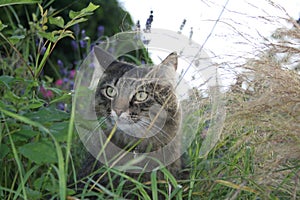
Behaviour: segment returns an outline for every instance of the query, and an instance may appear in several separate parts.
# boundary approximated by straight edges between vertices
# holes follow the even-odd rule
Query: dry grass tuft
[[[290,60],[288,59],[284,61],[276,55],[285,53],[288,58],[298,57],[300,63],[300,46],[298,42],[300,41],[300,30],[297,26],[290,30],[279,29],[276,33],[280,41],[269,45],[269,49],[257,59],[250,60],[243,67],[245,72],[239,75],[236,81],[236,84],[231,87],[231,91],[228,93],[227,116],[225,124],[225,129],[223,134],[230,137],[238,138],[231,150],[235,150],[243,146],[251,146],[254,150],[254,169],[253,178],[257,184],[264,188],[265,192],[270,192],[275,189],[290,194],[293,198],[300,194],[300,122],[300,77],[297,72],[297,68],[293,67],[294,70],[287,70],[285,66]],[[292,45],[291,41],[295,42],[298,45]]]

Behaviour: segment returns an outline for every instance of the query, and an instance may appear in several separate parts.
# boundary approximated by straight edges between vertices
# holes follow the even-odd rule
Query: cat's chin
[[[117,125],[117,129],[124,131],[122,132],[127,132],[129,130],[134,126],[134,122],[133,121],[120,118],[117,118],[117,119],[114,117],[112,117],[110,121],[112,125],[113,126]]]
[[[144,126],[139,123],[139,121],[135,122],[133,120],[121,119],[120,118],[118,119],[110,118],[110,128],[108,128],[112,130],[115,125],[117,126],[117,130],[122,132],[120,133],[137,138],[147,138],[155,136],[161,129],[155,129],[147,127]]]
[[[119,120],[115,120],[115,124],[116,123],[118,127],[124,127],[122,126],[128,127],[126,126],[131,126],[135,123],[132,121],[127,120],[123,119],[117,119]]]

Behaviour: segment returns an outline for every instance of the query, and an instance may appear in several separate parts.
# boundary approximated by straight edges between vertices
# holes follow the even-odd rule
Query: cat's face
[[[155,136],[157,133],[161,132],[165,125],[171,121],[176,114],[178,108],[177,99],[174,91],[175,76],[175,72],[177,65],[177,58],[176,54],[170,54],[160,65],[149,67],[138,67],[127,63],[117,62],[110,64],[104,72],[104,74],[99,83],[96,94],[96,112],[99,117],[105,117],[111,125],[117,125],[118,129],[129,135],[140,138],[147,138]]]

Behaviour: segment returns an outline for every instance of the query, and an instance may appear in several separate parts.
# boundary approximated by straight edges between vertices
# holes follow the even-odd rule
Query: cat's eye
[[[106,96],[110,98],[113,98],[115,95],[116,97],[117,91],[114,87],[108,86],[105,91]]]
[[[140,91],[136,93],[135,96],[135,100],[139,102],[142,102],[147,100],[148,98],[148,93],[144,91]]]

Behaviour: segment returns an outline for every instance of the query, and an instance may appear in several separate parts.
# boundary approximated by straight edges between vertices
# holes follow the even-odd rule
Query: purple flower
[[[86,37],[86,31],[83,29],[81,32],[81,37],[84,38]]]
[[[69,88],[70,90],[74,89],[74,81],[70,81],[69,84]]]
[[[146,46],[147,45],[150,43],[150,40],[143,40],[143,42]]]
[[[46,51],[46,47],[44,45],[40,50],[40,55],[44,55],[45,51]]]
[[[63,110],[64,112],[65,108],[65,107],[64,103],[59,103],[58,102],[57,107],[59,110]]]
[[[69,79],[67,78],[63,78],[63,83],[68,83],[69,81]]]
[[[73,28],[75,35],[76,36],[78,36],[80,31],[80,29],[79,24],[75,24]]]
[[[68,73],[67,69],[63,68],[61,68],[60,72],[62,76],[66,76]]]
[[[193,27],[191,27],[189,39],[191,40],[193,35]]]
[[[146,22],[146,32],[150,32],[151,28],[151,25],[153,21],[153,12],[151,9],[150,14],[150,15]]]
[[[37,38],[39,39],[35,39],[35,44],[38,48],[39,44],[39,43],[41,39]]]
[[[75,77],[76,72],[77,71],[73,69],[73,70],[70,71],[69,78],[72,79]]]
[[[63,68],[64,65],[62,61],[59,59],[57,62],[57,63],[60,68]]]
[[[140,29],[140,21],[138,20],[136,24],[136,28],[139,29]]]
[[[78,45],[76,41],[74,40],[71,41],[71,45],[73,49],[74,50],[78,50]]]
[[[93,43],[90,45],[90,51],[92,51],[94,47],[95,46],[97,45]]]
[[[49,99],[53,97],[54,96],[52,91],[51,90],[47,90],[42,86],[40,86],[40,91],[44,98],[49,98]]]
[[[56,86],[62,86],[63,84],[63,80],[62,79],[58,79],[55,83]]]
[[[84,40],[81,40],[79,41],[80,45],[81,48],[86,48],[87,44],[88,43]]]
[[[99,27],[98,25],[97,32],[97,37],[99,37],[103,36],[104,32],[104,26],[100,25]]]

